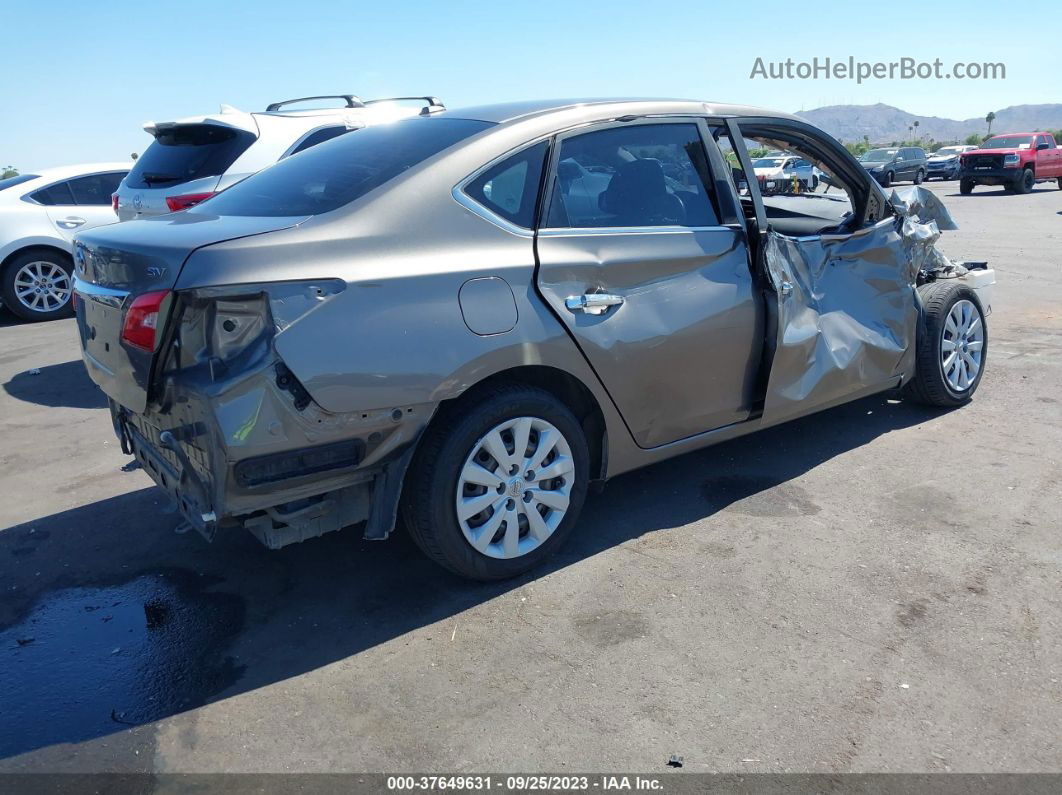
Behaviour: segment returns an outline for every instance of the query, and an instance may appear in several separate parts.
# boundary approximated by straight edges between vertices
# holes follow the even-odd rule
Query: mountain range
[[[833,105],[796,113],[844,142],[861,141],[866,135],[871,143],[888,143],[910,138],[910,126],[918,120],[917,136],[924,140],[931,138],[936,141],[961,141],[972,133],[984,134],[988,131],[984,116],[962,120],[912,114],[895,107],[879,103],[872,105]],[[1062,104],[1018,105],[996,110],[992,128],[993,132],[1026,132],[1062,128]]]

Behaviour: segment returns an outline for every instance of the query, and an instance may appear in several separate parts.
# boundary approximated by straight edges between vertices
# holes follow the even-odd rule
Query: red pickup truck
[[[980,148],[964,153],[960,159],[960,194],[970,194],[976,185],[1003,185],[1007,192],[1029,193],[1037,182],[1055,180],[1062,190],[1062,150],[1058,147],[1052,134],[1044,132],[1029,133],[1010,133],[994,136],[985,141]]]

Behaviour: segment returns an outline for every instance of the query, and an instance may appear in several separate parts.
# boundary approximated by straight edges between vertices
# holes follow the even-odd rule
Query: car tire
[[[914,181],[914,185],[919,185],[923,182],[925,175],[922,169],[918,169],[915,176]]]
[[[891,187],[894,177],[893,173],[890,170],[883,175],[882,182],[882,187],[886,188]]]
[[[972,180],[968,179],[960,179],[960,183],[959,188],[961,195],[970,195],[972,192],[975,184]]]
[[[918,403],[942,407],[957,407],[969,401],[977,390],[987,362],[988,334],[983,308],[974,290],[961,281],[951,279],[932,282],[917,288],[923,308],[917,331],[915,375],[904,387],[905,395]]]
[[[1035,185],[1035,176],[1031,169],[1025,168],[1021,176],[1014,182],[1014,192],[1021,194],[1026,194],[1032,191]]]
[[[1057,183],[1060,190],[1062,190],[1062,177],[1058,177],[1060,178],[1057,178]]]
[[[69,317],[73,314],[72,292],[73,278],[73,264],[69,257],[57,251],[40,249],[27,251],[11,259],[4,268],[0,285],[4,306],[21,319],[33,322]]]
[[[583,428],[570,410],[550,392],[523,384],[488,388],[438,415],[422,440],[406,479],[402,500],[403,519],[415,543],[431,559],[458,575],[487,582],[509,578],[526,572],[554,553],[571,533],[586,496],[589,477],[589,451]],[[563,473],[545,482],[536,477],[548,468]],[[521,433],[525,434],[524,451],[516,451]],[[528,465],[540,470],[525,480]],[[478,513],[461,515],[462,511],[482,507]],[[531,520],[531,512],[538,513],[538,521]]]

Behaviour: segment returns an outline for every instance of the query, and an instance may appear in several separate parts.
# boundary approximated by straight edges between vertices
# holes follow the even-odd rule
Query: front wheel
[[[461,576],[486,581],[513,577],[531,569],[556,551],[573,529],[586,496],[589,474],[589,452],[583,428],[569,409],[549,392],[522,384],[494,388],[439,415],[423,439],[407,477],[402,499],[403,515],[413,540],[429,558]]]
[[[964,195],[968,195],[972,193],[974,186],[973,180],[969,179],[961,179],[959,186],[960,194]]]
[[[889,171],[884,174],[882,182],[882,186],[886,188],[891,186],[894,178],[893,172]]]
[[[29,251],[14,258],[4,270],[2,278],[2,293],[4,305],[20,318],[30,321],[42,321],[71,316],[72,312],[72,264],[68,258],[57,252],[45,250]]]
[[[1057,183],[1060,190],[1062,190],[1062,177],[1060,177],[1057,179]]]
[[[1025,169],[1022,174],[1015,183],[1015,192],[1022,194],[1026,194],[1032,191],[1035,185],[1035,177],[1032,169]]]
[[[983,310],[974,290],[958,280],[942,280],[919,286],[918,291],[923,307],[917,335],[915,376],[905,387],[906,394],[918,402],[934,406],[955,407],[968,402],[978,387],[986,364],[988,336]]]

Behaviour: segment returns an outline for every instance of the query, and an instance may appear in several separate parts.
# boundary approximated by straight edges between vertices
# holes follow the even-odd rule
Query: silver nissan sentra
[[[432,112],[334,139],[274,165],[185,212],[83,232],[75,247],[76,308],[84,361],[93,380],[108,394],[117,436],[204,537],[241,526],[273,549],[359,523],[366,538],[386,539],[400,514],[423,552],[453,571],[480,580],[513,576],[544,560],[574,530],[590,483],[882,390],[902,387],[912,400],[953,407],[969,401],[984,374],[993,272],[984,263],[952,262],[934,247],[941,231],[955,226],[936,196],[919,187],[886,194],[839,143],[797,117],[744,107],[675,100],[585,100],[524,103]],[[761,195],[748,152],[764,148],[805,158],[826,176],[817,188]]]

